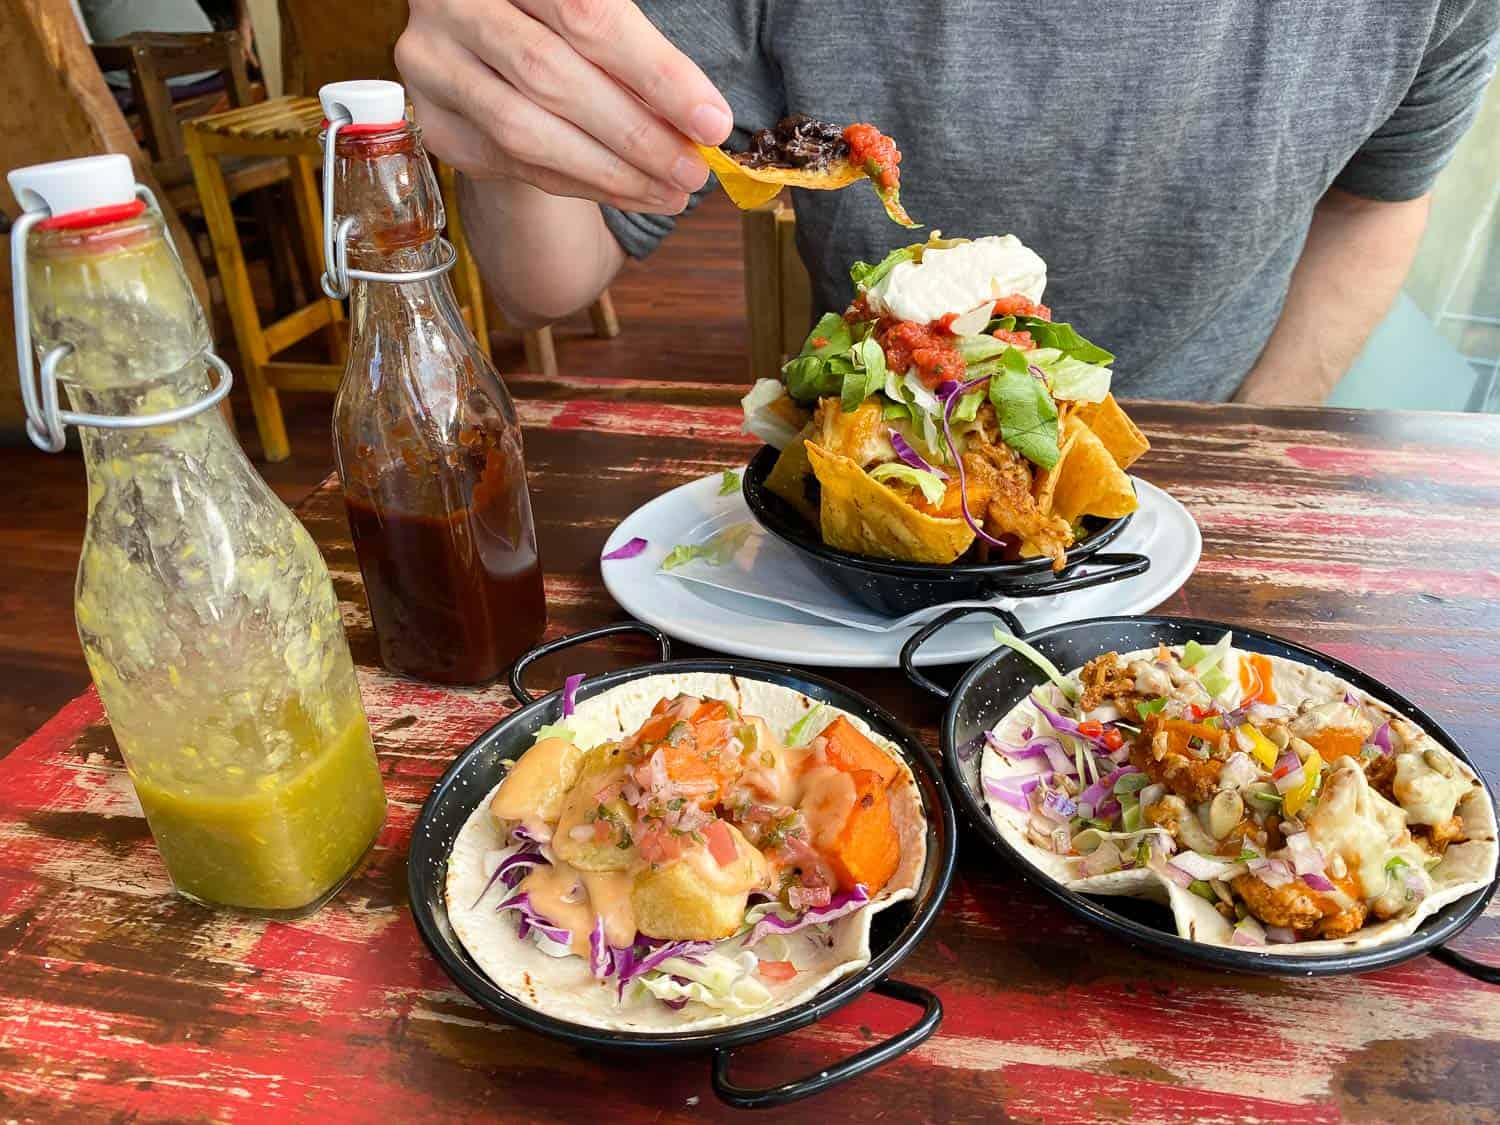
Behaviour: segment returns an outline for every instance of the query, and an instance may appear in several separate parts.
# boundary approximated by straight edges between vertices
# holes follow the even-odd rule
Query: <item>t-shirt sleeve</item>
[[[1429,191],[1477,113],[1488,82],[1494,74],[1500,46],[1500,5],[1493,0],[1447,0],[1441,5],[1421,64],[1403,100],[1391,115],[1358,150],[1334,181],[1334,186],[1363,197],[1387,202],[1414,199]]]
[[[743,143],[751,130],[769,126],[783,115],[784,96],[778,70],[760,49],[764,0],[738,0],[732,3],[690,2],[683,0],[640,0],[639,6],[664,35],[694,60],[727,99],[735,118],[735,137]],[[605,223],[627,254],[638,259],[652,252],[677,224],[673,216],[625,212],[601,204]],[[717,186],[712,175],[705,187],[690,197],[689,211]]]

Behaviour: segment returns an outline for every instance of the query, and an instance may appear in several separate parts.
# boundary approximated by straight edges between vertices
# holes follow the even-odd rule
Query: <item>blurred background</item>
[[[241,441],[266,477],[288,503],[298,501],[333,469],[328,420],[340,361],[340,311],[317,290],[321,253],[306,220],[316,204],[318,109],[308,98],[325,82],[358,77],[397,77],[390,54],[407,16],[402,0],[0,0],[0,169],[103,151],[126,152],[162,204],[237,382],[231,402]],[[772,373],[782,351],[797,349],[808,323],[806,281],[792,247],[790,215],[771,210],[740,215],[716,192],[647,263],[631,263],[610,291],[611,302],[534,333],[511,332],[482,297],[476,277],[455,271],[456,286],[502,373],[537,372],[554,378],[626,376],[719,381]],[[1404,294],[1330,401],[1340,407],[1500,412],[1500,88],[1492,86],[1480,115],[1436,189],[1430,224]],[[10,316],[8,240],[2,240],[0,275],[6,313],[0,316],[0,497],[0,714],[0,745],[11,746],[88,683],[72,622],[72,584],[84,522],[85,488],[77,456],[40,454],[24,439]],[[17,203],[0,183],[0,228],[8,231]]]

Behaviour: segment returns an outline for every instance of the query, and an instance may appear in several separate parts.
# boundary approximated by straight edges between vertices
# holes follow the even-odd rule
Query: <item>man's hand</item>
[[[1430,196],[1399,202],[1376,202],[1333,188],[1319,201],[1278,322],[1256,363],[1235,394],[1234,401],[1267,404],[1320,405],[1351,366],[1373,330],[1390,309],[1411,266],[1426,223]]]
[[[573,196],[633,211],[678,213],[686,206],[688,194],[705,184],[708,169],[689,141],[715,146],[727,137],[733,124],[730,107],[695,63],[675,48],[629,0],[411,0],[408,26],[395,47],[395,56],[430,150],[473,180],[516,180],[554,196]]]

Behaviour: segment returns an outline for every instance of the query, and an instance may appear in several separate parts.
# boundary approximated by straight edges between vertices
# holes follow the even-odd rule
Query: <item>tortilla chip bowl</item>
[[[1131,515],[1111,519],[1084,517],[1085,534],[1068,549],[1065,568],[1054,572],[1050,558],[1042,557],[984,562],[920,563],[879,559],[827,546],[818,527],[767,485],[780,454],[768,445],[755,455],[742,476],[742,491],[752,515],[768,532],[797,551],[833,583],[862,606],[893,617],[953,601],[1005,597],[1050,596],[1103,585],[1143,573],[1150,565],[1146,555],[1101,551],[1128,527]]]

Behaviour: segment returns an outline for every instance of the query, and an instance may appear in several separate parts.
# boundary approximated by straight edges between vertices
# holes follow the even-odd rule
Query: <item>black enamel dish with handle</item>
[[[1005,597],[1020,598],[1050,596],[1091,588],[1139,575],[1149,569],[1150,561],[1144,554],[1107,552],[1101,550],[1118,538],[1130,522],[1131,516],[1110,520],[1084,517],[1086,533],[1067,550],[1064,569],[1055,572],[1049,557],[984,562],[916,563],[879,559],[829,547],[823,541],[819,531],[789,504],[764,486],[780,452],[767,445],[756,454],[742,475],[742,493],[753,516],[763,528],[805,557],[834,584],[868,609],[895,617],[950,602]]]
[[[1299,955],[1193,942],[1179,937],[1170,911],[1145,900],[1084,895],[1070,889],[1040,870],[999,832],[989,814],[979,782],[983,736],[1047,679],[1029,659],[1003,646],[967,669],[952,689],[945,688],[914,665],[916,653],[935,633],[973,612],[997,617],[1009,633],[1028,642],[1065,672],[1106,651],[1128,652],[1195,641],[1208,646],[1232,630],[1236,647],[1304,663],[1333,674],[1406,715],[1484,779],[1476,764],[1434,720],[1387,686],[1346,663],[1267,633],[1207,620],[1158,616],[1114,617],[1066,623],[1027,633],[1015,615],[997,607],[955,608],[932,621],[908,640],[901,653],[902,669],[915,684],[948,702],[939,729],[944,768],[956,806],[997,856],[1076,915],[1132,945],[1157,954],[1225,970],[1266,975],[1313,976],[1367,972],[1428,954],[1485,983],[1500,984],[1500,971],[1445,947],[1483,912],[1496,887],[1494,882],[1449,904],[1427,918],[1413,934],[1391,943],[1323,955]]]
[[[784,667],[743,660],[710,659],[672,660],[669,639],[651,626],[625,622],[579,633],[537,647],[517,660],[510,677],[512,692],[524,705],[478,737],[445,772],[424,803],[413,830],[408,870],[410,900],[416,924],[426,945],[455,983],[482,1007],[507,1020],[574,1045],[658,1054],[712,1053],[712,1086],[721,1100],[741,1108],[777,1107],[827,1089],[902,1055],[930,1037],[941,1020],[941,1002],[930,990],[889,976],[918,943],[935,918],[951,882],[956,853],[955,814],[934,761],[922,744],[883,708],[833,682]],[[572,646],[626,631],[646,633],[658,644],[662,660],[585,679],[576,692],[581,700],[649,675],[706,672],[781,685],[858,716],[899,748],[918,785],[927,825],[927,860],[913,898],[888,907],[873,918],[870,962],[792,1008],[726,1027],[679,1033],[604,1030],[541,1013],[494,984],[479,968],[455,936],[447,915],[444,892],[447,860],[457,834],[476,806],[504,776],[508,762],[528,751],[540,726],[561,721],[561,691],[536,699],[521,683],[525,670],[538,659]],[[736,1085],[730,1073],[734,1049],[803,1028],[868,991],[892,998],[921,1010],[915,1022],[901,1033],[802,1079],[759,1090]]]

